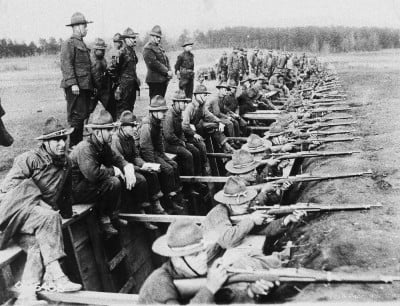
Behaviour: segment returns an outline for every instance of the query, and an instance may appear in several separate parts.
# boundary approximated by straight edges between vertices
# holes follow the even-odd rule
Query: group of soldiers
[[[172,282],[174,278],[204,275],[209,264],[207,285],[197,293],[192,302],[211,302],[227,278],[226,264],[217,258],[223,249],[229,249],[254,229],[272,238],[284,232],[289,224],[298,222],[305,214],[300,210],[280,219],[266,218],[255,211],[238,224],[234,225],[230,218],[247,212],[251,205],[277,203],[282,192],[290,187],[290,182],[269,183],[257,188],[248,187],[260,180],[260,165],[264,176],[281,171],[283,166],[280,161],[272,158],[262,164],[260,160],[266,150],[272,150],[272,142],[279,140],[280,131],[272,131],[268,139],[252,134],[242,148],[238,143],[230,145],[227,136],[249,136],[242,115],[253,110],[276,108],[265,95],[273,90],[283,97],[287,94],[280,86],[280,78],[273,72],[269,81],[276,76],[279,86],[272,89],[265,85],[266,79],[259,70],[257,78],[247,74],[249,70],[237,70],[237,51],[228,62],[228,69],[217,87],[217,93],[212,95],[203,83],[193,89],[194,67],[191,41],[183,45],[184,51],[178,58],[174,70],[180,79],[178,91],[173,96],[171,105],[167,106],[165,95],[169,81],[173,74],[168,58],[160,43],[162,35],[160,26],[155,26],[150,33],[150,40],[144,47],[143,54],[148,70],[146,81],[149,87],[150,102],[147,116],[139,122],[133,112],[137,92],[141,84],[136,72],[137,58],[135,50],[137,34],[129,27],[120,35],[115,35],[110,66],[105,59],[106,46],[103,40],[97,39],[92,56],[83,40],[89,23],[81,13],[75,13],[70,20],[73,34],[62,46],[61,54],[62,84],[67,102],[68,129],[52,116],[44,122],[43,133],[37,139],[41,141],[40,146],[17,157],[12,168],[0,186],[0,225],[2,229],[0,248],[12,238],[27,252],[27,261],[22,277],[22,289],[16,305],[44,304],[36,299],[35,290],[38,285],[51,286],[60,292],[79,291],[82,285],[71,282],[61,268],[59,260],[65,256],[61,228],[61,219],[73,216],[72,204],[96,202],[102,231],[108,236],[117,235],[119,228],[127,225],[127,221],[119,218],[119,211],[160,214],[177,213],[183,210],[187,200],[208,188],[203,184],[181,183],[180,175],[193,176],[210,175],[205,139],[211,139],[217,150],[234,154],[225,167],[230,176],[223,189],[215,194],[214,200],[219,204],[211,209],[202,228],[190,222],[177,222],[170,226],[166,234],[154,243],[154,252],[172,258],[149,277],[141,289],[140,298],[141,303],[161,303],[182,302]],[[232,263],[236,268],[243,264],[261,268],[277,266],[284,258],[285,254],[275,253],[269,256],[261,254],[245,257]],[[277,284],[260,281],[248,288],[248,294],[254,296],[264,295]],[[286,129],[292,120],[286,115],[274,126]],[[289,151],[294,147],[280,141],[274,150]],[[100,101],[104,107],[94,109],[93,101]],[[146,223],[148,229],[157,229],[156,224]],[[83,129],[88,129],[89,135],[83,140]],[[69,137],[70,150],[66,149]],[[173,160],[167,153],[176,155]]]

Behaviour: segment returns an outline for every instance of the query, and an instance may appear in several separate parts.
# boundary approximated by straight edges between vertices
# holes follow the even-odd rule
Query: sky
[[[231,26],[278,27],[306,26],[310,25],[321,26],[370,26],[387,27],[400,29],[400,0],[267,0],[109,0],[0,0],[0,38],[4,37],[19,41],[37,41],[40,37],[47,38],[51,36],[58,38],[68,38],[72,30],[64,25],[69,23],[71,15],[76,11],[80,11],[90,20],[95,22],[89,26],[88,40],[92,40],[96,37],[111,38],[115,32],[121,32],[128,26],[140,33],[142,38],[156,24],[160,25],[167,36],[177,38],[185,28],[192,32],[197,29],[203,31]]]

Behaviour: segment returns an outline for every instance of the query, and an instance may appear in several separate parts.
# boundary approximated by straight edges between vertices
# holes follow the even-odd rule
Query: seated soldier
[[[181,189],[182,189],[179,176],[179,171],[177,163],[166,156],[165,151],[165,146],[163,133],[162,122],[168,109],[165,99],[161,95],[156,95],[151,100],[149,108],[149,115],[143,119],[140,131],[140,154],[144,161],[147,162],[160,164],[160,173],[159,178],[162,192],[169,197],[172,202],[173,207],[178,211],[184,209],[179,205],[182,200]]]
[[[247,185],[251,185],[258,184],[253,187],[260,191],[257,197],[256,201],[262,205],[271,205],[279,203],[282,192],[287,190],[292,184],[286,180],[281,180],[265,183],[265,173],[270,174],[269,172],[264,172],[262,166],[266,167],[265,169],[276,166],[278,161],[274,159],[266,160],[261,163],[258,159],[257,161],[254,156],[246,150],[241,149],[235,151],[231,160],[226,163],[225,168],[232,175],[238,176],[244,180]],[[258,173],[258,168],[261,173]]]
[[[222,82],[216,86],[218,92],[208,97],[206,102],[205,107],[208,111],[217,117],[225,126],[224,132],[227,137],[234,137],[239,136],[238,125],[235,130],[234,120],[230,116],[226,114],[224,107],[224,100],[227,95],[227,93],[230,89],[226,82]]]
[[[0,207],[0,249],[6,247],[9,239],[13,238],[27,253],[27,259],[21,280],[20,295],[14,305],[33,305],[48,304],[44,301],[37,301],[35,289],[37,285],[49,285],[55,287],[58,292],[79,291],[82,285],[71,282],[62,270],[59,261],[65,256],[63,241],[61,216],[56,210],[60,210],[63,217],[72,217],[70,161],[65,152],[67,138],[73,129],[65,129],[55,118],[51,117],[45,123],[42,136],[35,138],[42,141],[40,147],[17,156],[11,169],[1,184],[0,191],[1,202]]]
[[[255,99],[256,93],[250,92],[252,79],[249,77],[240,82],[240,86],[238,89],[237,99],[239,107],[239,115],[241,116],[249,112],[255,112],[257,109],[257,104],[253,102],[254,97]]]
[[[129,191],[133,188],[136,182],[135,172],[132,164],[127,162],[123,157],[112,150],[110,146],[112,133],[115,127],[112,117],[106,110],[103,109],[94,113],[86,126],[92,134],[75,146],[70,155],[73,166],[73,197],[75,202],[86,203],[96,202],[99,213],[101,226],[106,235],[117,235],[118,231],[114,228],[113,224],[117,226],[125,226],[127,222],[118,218],[118,210],[120,202],[121,190],[121,183],[120,179],[125,179],[126,187]]]
[[[166,148],[165,148],[168,153],[172,153],[177,155],[177,160],[181,174],[186,176],[201,175],[203,167],[199,149],[192,144],[186,141],[182,126],[182,113],[191,101],[191,99],[187,98],[183,91],[177,91],[172,99],[172,105],[167,111],[165,120],[163,122],[163,129],[165,140]]]
[[[186,108],[182,115],[182,127],[187,141],[195,145],[199,150],[203,159],[206,158],[206,153],[203,137],[210,135],[219,148],[227,152],[233,152],[233,148],[229,144],[223,133],[225,127],[221,120],[208,111],[205,107],[205,101],[209,93],[204,85],[200,84],[196,88],[194,92],[194,100]]]
[[[112,138],[112,149],[122,155],[123,158],[134,165],[136,180],[135,187],[130,191],[125,189],[122,202],[128,204],[128,210],[130,205],[133,201],[141,207],[139,209],[141,213],[167,214],[162,207],[159,200],[164,195],[161,191],[157,172],[146,166],[145,162],[140,156],[134,138],[137,128],[136,129],[137,124],[135,116],[129,111],[124,111],[120,117],[120,126]],[[156,229],[157,227],[148,223],[145,223],[146,227],[150,229]]]

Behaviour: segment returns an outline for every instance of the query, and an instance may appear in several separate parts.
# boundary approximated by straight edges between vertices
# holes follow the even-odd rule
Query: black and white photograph
[[[70,305],[239,304],[310,305],[400,305],[400,0],[86,0],[0,0],[0,306]]]

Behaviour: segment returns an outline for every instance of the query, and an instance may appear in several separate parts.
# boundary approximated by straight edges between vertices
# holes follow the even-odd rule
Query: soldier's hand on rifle
[[[77,85],[72,85],[71,88],[73,94],[75,95],[79,95],[80,91],[79,86]]]
[[[124,171],[126,180],[126,188],[129,190],[131,190],[134,186],[136,183],[136,179],[135,172],[133,164],[129,163],[124,167]]]
[[[198,142],[200,142],[204,140],[202,136],[198,134],[194,134],[194,139]]]
[[[269,193],[275,191],[278,187],[279,186],[275,183],[270,182],[268,183],[263,184],[263,187],[261,188],[261,192]]]
[[[283,223],[286,227],[288,225],[291,223],[296,223],[300,221],[302,217],[306,216],[307,215],[306,211],[299,210],[295,210],[292,214],[289,215],[284,218]]]
[[[271,290],[276,286],[280,285],[279,281],[274,282],[268,281],[262,279],[250,284],[250,285],[248,289],[248,294],[250,298],[254,298],[260,295],[268,295]]]
[[[292,185],[292,182],[288,180],[285,180],[280,188],[281,190],[285,191],[289,189]]]
[[[207,276],[207,281],[206,286],[213,294],[219,290],[225,282],[227,280],[228,274],[226,268],[222,265],[222,261],[221,259],[217,259],[208,271]]]
[[[225,125],[221,122],[219,122],[218,128],[219,132],[223,133],[224,131]]]
[[[265,221],[265,214],[263,212],[259,211],[255,211],[249,215],[250,219],[254,222],[255,225],[262,225]]]

